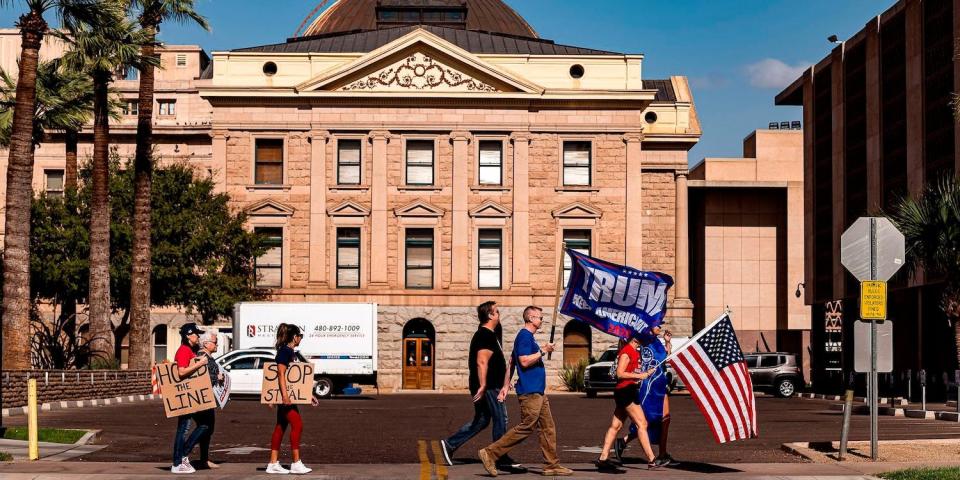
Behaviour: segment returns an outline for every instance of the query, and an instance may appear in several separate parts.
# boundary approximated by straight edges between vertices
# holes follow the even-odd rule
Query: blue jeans
[[[455,433],[446,440],[451,453],[475,436],[493,422],[492,435],[494,442],[500,439],[507,430],[507,413],[505,405],[497,400],[499,389],[494,390],[486,390],[482,399],[474,404],[475,414],[473,420],[465,424]]]
[[[178,417],[178,423],[174,441],[172,465],[176,466],[182,464],[182,459],[188,455],[207,432],[210,427],[205,422],[197,421],[196,414],[191,414]],[[197,427],[187,437],[187,431],[189,430],[191,422],[197,423]]]

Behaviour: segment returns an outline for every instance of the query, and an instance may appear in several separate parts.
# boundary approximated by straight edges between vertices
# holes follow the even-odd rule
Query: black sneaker
[[[509,457],[501,457],[497,462],[497,469],[504,472],[512,474],[523,474],[528,473],[528,469],[518,462]]]
[[[623,461],[622,454],[626,447],[626,442],[621,438],[617,438],[613,446],[613,451],[616,461],[622,465]]]
[[[661,466],[667,466],[676,465],[680,463],[675,460],[668,454],[664,454],[657,457],[656,462]]]
[[[608,459],[602,460],[598,459],[593,462],[599,471],[604,472],[619,471],[619,467]]]
[[[440,440],[440,445],[441,451],[443,455],[443,459],[447,466],[453,466],[454,464],[452,460],[451,453],[447,444],[445,440]]]

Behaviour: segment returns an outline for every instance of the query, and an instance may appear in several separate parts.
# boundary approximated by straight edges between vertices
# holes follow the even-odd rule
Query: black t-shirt
[[[287,345],[282,345],[278,350],[275,359],[275,363],[290,366],[288,365],[295,360],[295,354],[293,349]]]
[[[469,389],[472,394],[476,394],[480,385],[477,366],[477,355],[480,350],[489,350],[493,352],[488,362],[485,386],[487,390],[502,389],[506,371],[506,364],[500,344],[496,335],[493,331],[481,326],[474,335],[471,341],[469,353]]]

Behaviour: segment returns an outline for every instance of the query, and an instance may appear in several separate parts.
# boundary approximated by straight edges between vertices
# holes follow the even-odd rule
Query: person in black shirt
[[[440,441],[445,463],[453,466],[452,453],[480,432],[493,422],[492,434],[494,442],[503,436],[507,428],[507,414],[505,405],[499,398],[502,391],[509,389],[505,358],[496,332],[500,321],[500,315],[496,303],[490,300],[476,307],[480,326],[471,341],[469,352],[469,389],[473,399],[474,417],[449,438]],[[506,456],[499,459],[498,468],[515,473],[523,473],[527,470]]]

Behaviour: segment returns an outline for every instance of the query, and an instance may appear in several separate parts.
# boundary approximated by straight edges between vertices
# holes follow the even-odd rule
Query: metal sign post
[[[905,255],[905,238],[888,219],[881,217],[860,217],[841,236],[841,262],[850,273],[863,283],[861,293],[861,319],[870,320],[870,365],[868,379],[871,433],[871,457],[875,462],[878,458],[878,377],[877,373],[878,345],[878,321],[886,320],[886,285],[876,281],[885,282],[897,272],[904,263]]]

